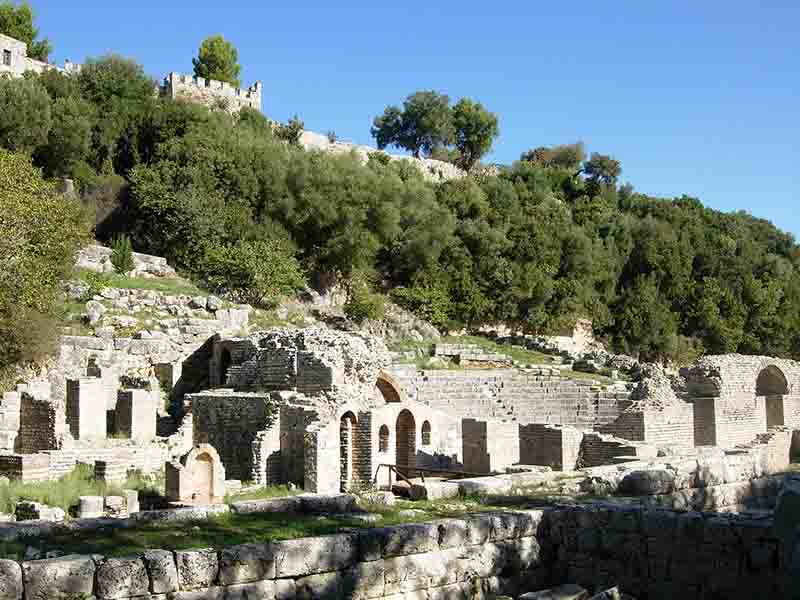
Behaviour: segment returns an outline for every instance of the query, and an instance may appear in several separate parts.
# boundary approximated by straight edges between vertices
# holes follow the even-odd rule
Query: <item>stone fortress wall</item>
[[[257,81],[246,89],[237,88],[229,83],[171,72],[165,77],[160,86],[160,94],[166,97],[194,102],[214,108],[222,108],[232,113],[236,113],[245,107],[261,112],[263,87],[261,82]]]

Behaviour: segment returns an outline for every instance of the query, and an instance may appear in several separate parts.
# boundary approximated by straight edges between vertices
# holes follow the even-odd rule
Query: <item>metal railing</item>
[[[399,469],[405,469],[407,474],[419,473],[422,483],[425,484],[425,474],[440,474],[447,475],[449,479],[453,479],[469,477],[483,477],[487,475],[486,473],[478,473],[440,468],[436,468],[401,465],[382,463],[377,466],[373,480],[373,485],[377,484],[379,472],[383,468],[387,469],[389,474],[389,487],[391,490],[392,484],[392,473],[396,476],[397,480],[406,482],[410,487],[414,483]]]

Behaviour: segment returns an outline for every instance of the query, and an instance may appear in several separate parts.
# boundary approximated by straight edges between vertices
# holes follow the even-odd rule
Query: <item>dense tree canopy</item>
[[[238,87],[242,84],[239,79],[241,68],[238,61],[238,51],[235,46],[221,35],[215,35],[207,38],[200,45],[198,57],[193,58],[194,73],[198,77],[226,82]]]
[[[27,2],[23,2],[19,5],[10,0],[3,0],[0,4],[0,33],[4,34],[23,42],[27,44],[27,56],[42,61],[46,63],[53,48],[47,39],[37,40],[40,31],[35,27],[33,10]]]
[[[78,202],[56,194],[32,165],[29,157],[0,149],[0,278],[0,376],[4,375],[12,365],[37,360],[46,352],[58,333],[58,303],[60,284],[72,271],[77,250],[88,237],[88,225]]]
[[[101,235],[127,232],[137,250],[166,256],[190,275],[235,295],[255,281],[263,290],[257,301],[268,305],[297,286],[305,273],[315,280],[342,281],[350,291],[348,309],[355,319],[379,312],[380,304],[372,294],[379,291],[445,329],[505,320],[531,332],[554,332],[582,317],[592,318],[596,330],[616,349],[647,357],[685,360],[703,352],[744,352],[800,357],[800,250],[791,235],[745,213],[720,213],[687,196],[668,199],[651,198],[619,182],[623,166],[609,154],[587,153],[582,143],[535,147],[498,173],[435,183],[425,180],[413,164],[374,153],[365,165],[355,155],[308,152],[281,139],[262,115],[246,110],[238,116],[154,96],[152,83],[135,63],[114,56],[90,61],[79,77],[48,73],[19,82],[0,81],[0,96],[11,102],[27,94],[42,106],[36,115],[0,116],[0,145],[32,152],[33,161],[49,175],[73,175],[83,190],[118,189],[109,221],[98,224]],[[410,97],[405,107],[389,110],[375,123],[380,145],[402,142],[423,155],[441,149],[465,160],[479,155],[493,139],[491,118],[471,100],[450,107],[446,97],[425,93]],[[404,118],[422,105],[449,117],[432,119],[425,135],[406,133]],[[481,134],[468,143],[458,130]],[[249,269],[231,271],[232,263],[250,265]],[[413,116],[413,123],[426,123],[426,117]]]

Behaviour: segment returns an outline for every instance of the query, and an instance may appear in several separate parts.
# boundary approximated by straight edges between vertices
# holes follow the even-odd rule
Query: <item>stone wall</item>
[[[207,443],[214,447],[219,454],[228,477],[232,479],[251,480],[254,470],[253,445],[259,432],[266,430],[270,423],[267,402],[278,402],[268,394],[224,392],[191,394],[191,405],[195,444]]]
[[[184,600],[207,598],[254,598],[290,600],[308,598],[377,598],[485,599],[537,590],[570,581],[597,592],[617,585],[623,593],[642,598],[680,598],[688,600],[714,600],[724,598],[795,598],[797,566],[790,561],[797,534],[773,519],[667,511],[597,503],[538,511],[510,511],[309,538],[233,546],[217,550],[148,551],[125,559],[78,555],[19,563],[7,560],[0,562],[0,588],[11,591],[10,597],[47,598],[90,596],[100,599],[124,599],[163,594]]]
[[[557,471],[571,471],[579,467],[578,462],[584,432],[571,427],[564,426],[537,424],[530,424],[526,425],[519,425],[520,462],[525,465],[539,465],[548,466]]]
[[[490,421],[470,419],[463,419],[462,424],[463,450],[463,462],[465,471],[473,473],[490,473],[505,472],[506,468],[520,462],[520,443],[519,426],[516,422]]]
[[[245,107],[260,111],[262,110],[262,83],[257,81],[247,89],[238,88],[228,83],[180,74],[171,71],[162,82],[160,92],[162,96],[198,103],[213,108],[222,108],[232,113],[236,113]]]

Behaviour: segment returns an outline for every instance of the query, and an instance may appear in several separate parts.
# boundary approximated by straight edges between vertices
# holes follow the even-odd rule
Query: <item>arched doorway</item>
[[[230,351],[225,347],[221,352],[220,356],[219,369],[219,385],[223,387],[227,384],[227,379],[228,371],[231,365],[232,359]]]
[[[784,425],[784,417],[783,396],[788,394],[788,385],[785,376],[778,367],[771,365],[762,370],[758,375],[756,383],[756,395],[765,399],[766,421],[767,428]]]
[[[404,409],[398,416],[396,424],[396,464],[401,473],[406,477],[410,478],[415,476],[416,456],[416,433],[415,420],[410,410]]]
[[[354,471],[355,465],[354,456],[355,448],[354,439],[357,420],[353,413],[348,411],[341,417],[340,424],[340,489],[344,492],[349,489],[354,480]]]

